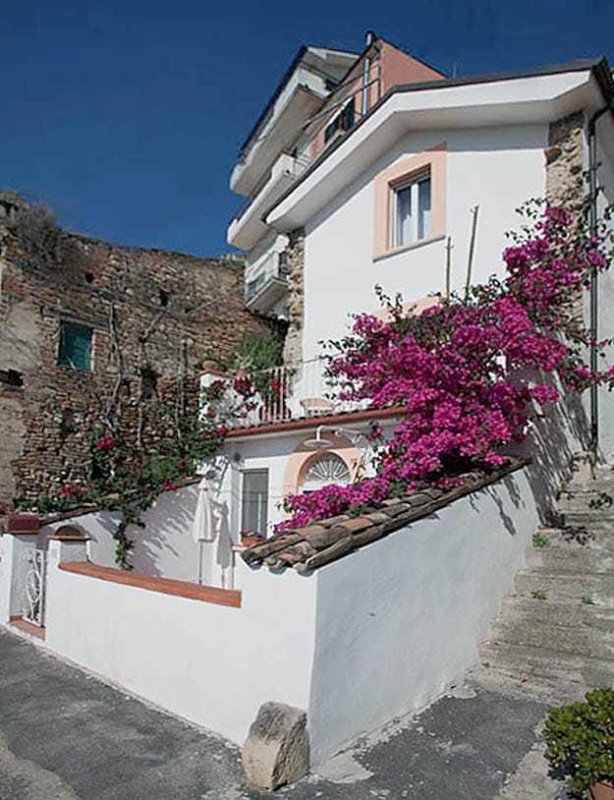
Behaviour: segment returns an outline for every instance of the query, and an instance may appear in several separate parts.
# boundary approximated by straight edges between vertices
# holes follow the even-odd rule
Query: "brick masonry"
[[[268,324],[246,311],[243,298],[243,264],[229,260],[202,258],[154,249],[127,248],[73,234],[61,234],[53,259],[41,258],[10,223],[11,204],[0,217],[0,511],[16,497],[35,498],[69,479],[81,478],[89,471],[88,443],[84,433],[88,418],[114,385],[118,373],[109,318],[114,314],[116,335],[124,363],[123,399],[127,423],[136,426],[139,406],[147,402],[146,391],[152,399],[176,397],[178,379],[187,374],[186,397],[195,404],[198,395],[194,371],[202,357],[228,358],[246,332],[270,329]],[[57,364],[61,320],[69,320],[92,327],[92,371],[77,371]],[[15,387],[15,377],[24,383]]]

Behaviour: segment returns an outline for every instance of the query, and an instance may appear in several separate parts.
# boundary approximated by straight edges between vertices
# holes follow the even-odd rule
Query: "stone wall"
[[[302,342],[304,318],[304,256],[305,236],[304,229],[300,228],[289,234],[289,242],[285,252],[285,257],[288,270],[288,287],[289,291],[288,314],[289,318],[284,350],[284,363],[288,365],[295,364],[302,360]]]
[[[148,400],[175,400],[183,382],[182,396],[195,409],[198,395],[194,371],[202,357],[228,358],[247,331],[269,330],[268,324],[246,311],[243,299],[243,265],[239,262],[200,258],[162,250],[126,248],[75,235],[62,234],[58,259],[40,257],[14,231],[1,226],[0,282],[0,505],[8,506],[15,497],[35,498],[69,479],[80,478],[89,468],[89,447],[86,428],[116,384],[121,371],[124,418],[128,426],[136,426]],[[80,323],[93,329],[91,371],[79,371],[58,364],[60,325],[62,320]],[[121,352],[122,366],[118,366],[117,352]]]
[[[549,204],[577,209],[581,207],[585,197],[585,187],[583,178],[584,162],[584,137],[583,133],[584,119],[583,111],[578,111],[550,124],[549,129],[549,142],[545,152],[546,162],[546,197]],[[574,303],[574,315],[578,322],[582,322],[585,314],[583,292],[578,290]]]
[[[582,200],[584,193],[583,176],[583,129],[584,119],[583,112],[578,111],[549,125],[549,139],[548,146],[545,152],[546,160],[546,191],[548,202],[553,205],[566,205],[577,206]]]

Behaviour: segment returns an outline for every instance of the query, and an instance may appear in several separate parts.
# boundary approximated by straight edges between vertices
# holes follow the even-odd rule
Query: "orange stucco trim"
[[[58,565],[61,570],[120,584],[128,585],[147,590],[226,606],[241,607],[241,591],[231,590],[196,584],[185,581],[155,577],[97,565],[90,562],[63,562]]]
[[[429,169],[431,178],[431,228],[427,242],[442,237],[445,233],[447,143],[443,142],[419,154],[401,159],[377,175],[374,181],[374,226],[373,255],[374,259],[406,249],[392,247],[391,234],[391,220],[394,188]]]
[[[349,470],[352,481],[356,480],[363,460],[361,451],[345,436],[335,436],[331,434],[327,434],[321,437],[331,442],[332,447],[322,450],[314,450],[310,448],[302,441],[289,456],[284,476],[283,491],[283,497],[299,492],[303,484],[307,470],[315,461],[325,453],[332,453],[340,457],[344,462]]]

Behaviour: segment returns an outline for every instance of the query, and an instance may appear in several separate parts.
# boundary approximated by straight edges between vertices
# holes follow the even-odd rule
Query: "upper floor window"
[[[393,247],[399,247],[430,237],[431,196],[431,181],[430,171],[408,182],[394,188],[391,243]]]
[[[355,121],[355,100],[353,97],[327,126],[324,132],[324,143],[328,142],[339,130],[346,131],[350,130],[353,126]]]
[[[65,321],[61,321],[57,363],[61,366],[67,366],[75,370],[88,371],[92,369],[92,348],[93,328]]]
[[[445,142],[425,151],[400,159],[378,174],[374,180],[374,209],[373,256],[375,260],[395,255],[402,251],[445,238],[446,226],[446,196],[447,146]]]

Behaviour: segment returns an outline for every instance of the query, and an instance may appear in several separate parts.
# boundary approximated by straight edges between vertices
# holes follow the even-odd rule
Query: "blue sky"
[[[104,0],[95,4],[85,0],[22,1],[4,4],[0,25],[0,73],[2,77],[2,123],[0,127],[0,186],[16,188],[49,202],[65,226],[116,242],[212,255],[225,251],[225,226],[240,202],[228,189],[228,175],[240,144],[302,42],[360,51],[366,30],[370,28],[448,73],[467,75],[488,71],[521,69],[586,56],[606,55],[614,66],[614,4],[609,0],[521,0],[499,4],[488,1],[392,0],[378,4],[364,0],[313,0],[308,5],[278,0],[235,0],[231,3],[196,0]]]

